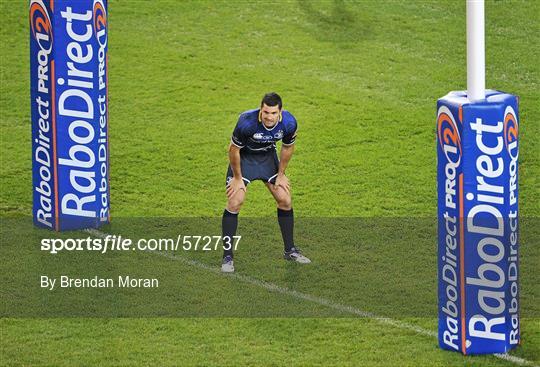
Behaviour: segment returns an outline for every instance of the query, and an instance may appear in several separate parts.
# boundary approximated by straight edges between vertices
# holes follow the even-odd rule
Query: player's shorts
[[[241,149],[240,158],[241,170],[244,182],[246,185],[255,180],[260,180],[274,184],[277,176],[279,165],[279,161],[276,150],[262,153],[244,153]],[[227,171],[226,186],[232,180],[233,176],[232,168],[229,166]]]

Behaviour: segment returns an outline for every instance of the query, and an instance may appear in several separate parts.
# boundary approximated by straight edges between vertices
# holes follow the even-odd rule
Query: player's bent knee
[[[227,205],[227,210],[231,213],[236,214],[240,212],[241,206],[242,205],[237,206],[231,205]]]
[[[290,195],[282,195],[277,200],[276,199],[277,205],[280,209],[289,210],[291,209],[292,205],[292,199]]]
[[[234,212],[235,213],[239,212],[241,208],[244,201],[242,196],[242,198],[241,199],[237,198],[233,199],[229,199],[227,206],[227,208],[230,212]]]

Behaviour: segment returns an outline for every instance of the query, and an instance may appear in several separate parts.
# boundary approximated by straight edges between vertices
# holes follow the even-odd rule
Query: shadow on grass
[[[321,6],[327,6],[331,2],[316,2],[305,0],[299,0],[298,4],[300,8],[305,15],[307,21],[301,26],[302,30],[310,34],[319,41],[330,42],[339,47],[353,47],[357,42],[371,37],[371,30],[370,19],[364,13],[354,12],[347,6],[343,0],[333,0],[331,8],[328,12],[321,10]]]

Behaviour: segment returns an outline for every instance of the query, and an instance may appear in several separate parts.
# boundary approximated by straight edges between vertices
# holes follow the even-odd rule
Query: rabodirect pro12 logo
[[[45,5],[41,0],[31,0],[29,5],[30,9],[29,13],[30,19],[30,23],[32,34],[34,38],[38,43],[41,49],[50,51],[52,47],[53,39],[53,32],[51,20],[49,14]]]
[[[507,106],[505,111],[504,124],[504,139],[506,148],[512,157],[512,151],[518,139],[518,123],[516,114],[512,106]]]
[[[437,122],[438,141],[448,161],[453,163],[457,166],[460,162],[462,154],[461,138],[459,132],[455,119],[449,108],[445,106],[441,106],[438,111]]]
[[[106,39],[101,38],[106,34],[107,22],[107,16],[104,4],[102,0],[94,0],[93,7],[93,19],[94,33],[99,43],[103,45],[106,43]]]
[[[509,195],[510,193],[510,205],[513,205],[517,203],[517,181],[518,167],[517,169],[519,153],[518,145],[519,127],[516,113],[512,106],[507,106],[504,115],[504,126],[503,130],[505,146],[506,149],[510,158],[509,168],[510,180]]]

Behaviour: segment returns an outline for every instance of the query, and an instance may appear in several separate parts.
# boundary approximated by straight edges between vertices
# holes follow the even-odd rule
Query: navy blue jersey
[[[297,127],[297,123],[295,117],[289,112],[283,109],[278,122],[271,128],[267,128],[262,122],[260,118],[260,109],[247,110],[240,115],[232,136],[231,141],[234,145],[246,152],[265,152],[275,150],[277,141],[282,140],[284,145],[291,145],[295,142]]]

